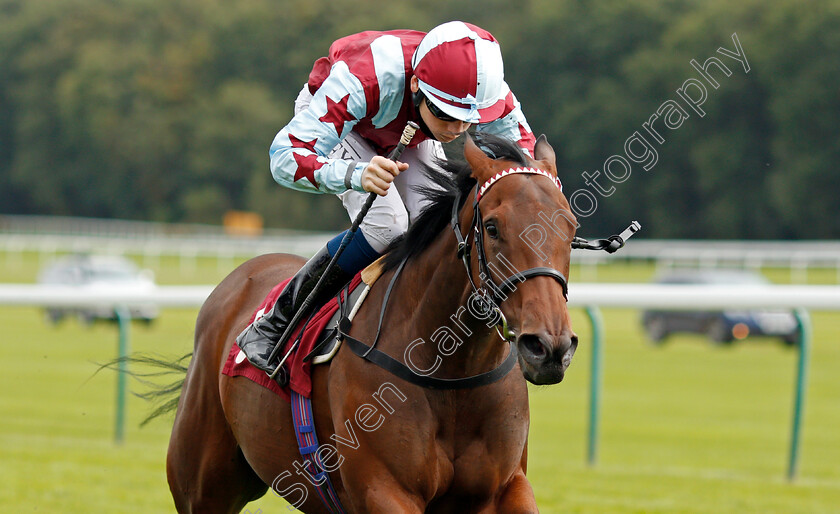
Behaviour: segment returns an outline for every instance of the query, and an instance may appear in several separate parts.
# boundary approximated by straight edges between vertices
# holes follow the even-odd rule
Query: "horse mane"
[[[477,182],[471,175],[472,170],[464,157],[451,159],[438,158],[429,166],[424,166],[421,171],[432,182],[433,186],[415,186],[415,190],[430,202],[412,222],[407,232],[388,246],[383,262],[383,270],[387,271],[397,267],[403,259],[409,259],[423,252],[449,224],[451,220],[453,205],[460,194],[459,210],[463,207],[469,192]],[[521,149],[512,141],[486,133],[477,132],[474,138],[477,145],[490,157],[496,160],[510,161],[519,166],[528,166],[527,158]]]

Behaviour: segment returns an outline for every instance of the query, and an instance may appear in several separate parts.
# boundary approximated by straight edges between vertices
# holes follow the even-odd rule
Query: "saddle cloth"
[[[284,365],[291,375],[286,386],[282,387],[265,373],[252,365],[234,341],[232,345],[221,373],[230,376],[242,376],[282,396],[289,402],[291,390],[307,398],[311,397],[311,370],[313,365],[329,361],[335,353],[339,344],[337,337],[337,326],[342,314],[347,315],[356,304],[361,296],[375,281],[381,273],[380,261],[377,261],[356,275],[341,291],[337,296],[331,299],[311,316],[302,320],[296,328],[279,355],[285,356],[290,345],[300,338],[298,346],[291,354]],[[250,322],[271,308],[290,279],[287,279],[274,287],[252,315]],[[318,345],[320,347],[314,359],[303,361]]]

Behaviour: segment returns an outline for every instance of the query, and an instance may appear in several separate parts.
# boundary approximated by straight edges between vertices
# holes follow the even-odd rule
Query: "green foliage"
[[[599,196],[596,213],[581,219],[585,236],[615,232],[633,218],[641,220],[647,237],[774,238],[828,238],[840,236],[840,175],[835,168],[840,159],[840,99],[835,91],[840,79],[840,2],[834,0],[797,1],[606,0],[417,2],[249,0],[62,0],[0,0],[0,204],[4,213],[53,214],[217,223],[228,208],[262,212],[268,226],[339,229],[348,223],[336,199],[284,190],[269,177],[267,150],[273,135],[290,119],[292,103],[316,58],[325,54],[332,40],[360,30],[398,28],[427,29],[449,19],[463,19],[487,28],[500,39],[506,60],[506,75],[536,133],[546,133],[558,152],[560,174],[568,194],[587,186],[581,173],[601,171],[600,184],[616,188],[610,196]],[[643,126],[666,100],[681,101],[689,116],[678,129],[659,128],[665,141],[653,143],[659,162],[647,171],[635,162],[627,180],[613,184],[604,175],[604,161],[612,155],[623,155],[625,141]],[[686,79],[702,77],[690,64],[716,56],[731,70],[730,77],[712,67],[719,88],[709,87],[701,118],[676,93]],[[737,33],[751,70],[715,51],[734,48],[732,33]]]

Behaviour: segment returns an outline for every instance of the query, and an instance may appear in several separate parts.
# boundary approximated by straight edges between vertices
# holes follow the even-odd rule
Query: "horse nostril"
[[[549,351],[545,342],[538,336],[534,334],[523,334],[519,339],[519,343],[521,348],[528,353],[529,353],[531,358],[537,360],[543,360],[547,358]]]

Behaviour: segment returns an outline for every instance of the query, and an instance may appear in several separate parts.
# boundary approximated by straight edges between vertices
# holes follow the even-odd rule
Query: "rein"
[[[483,236],[484,226],[479,207],[479,202],[485,192],[500,179],[513,174],[539,174],[552,179],[557,187],[562,191],[562,187],[558,179],[544,171],[531,168],[517,168],[503,171],[475,189],[473,218],[466,237],[462,233],[458,219],[461,205],[461,192],[457,193],[453,206],[451,223],[457,242],[457,255],[464,263],[471,286],[489,312],[494,309],[499,317],[501,327],[497,326],[500,337],[509,344],[509,353],[502,363],[490,371],[469,377],[449,379],[435,378],[419,374],[401,362],[375,348],[378,341],[391,292],[406,262],[407,257],[400,263],[389,284],[382,304],[377,332],[373,344],[370,346],[348,335],[352,324],[347,316],[343,316],[339,324],[339,333],[354,354],[413,384],[429,389],[452,390],[475,388],[493,383],[505,377],[515,366],[517,359],[516,347],[512,343],[515,336],[508,328],[500,307],[501,302],[514,290],[516,285],[530,278],[541,276],[550,276],[560,283],[565,299],[568,293],[568,284],[564,275],[553,268],[537,267],[516,273],[497,285],[492,278],[485,253]],[[479,285],[473,280],[470,256],[471,236],[476,233],[474,243],[480,268]]]
[[[349,335],[352,323],[347,315],[342,315],[338,328],[339,335],[354,354],[408,382],[428,389],[449,390],[469,389],[493,383],[507,375],[513,368],[517,361],[517,354],[515,346],[511,345],[508,355],[502,363],[491,371],[468,377],[451,379],[430,377],[426,375],[419,374],[401,362],[387,354],[375,348],[379,338],[388,303],[395,284],[407,260],[407,255],[401,262],[390,281],[383,300],[379,318],[379,323],[374,341],[370,346]]]

